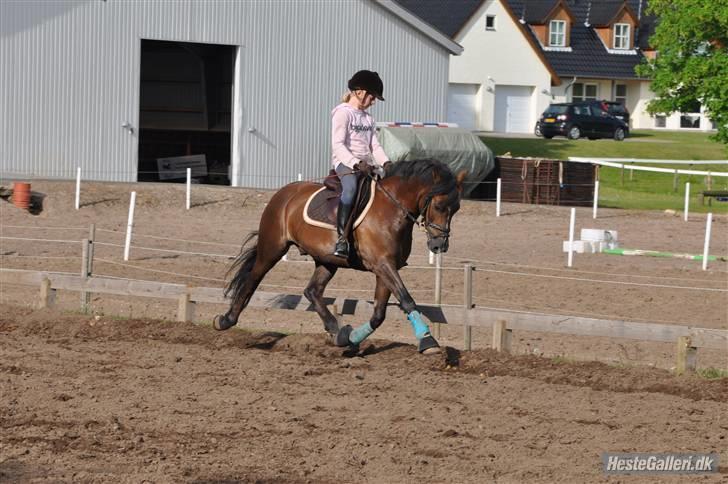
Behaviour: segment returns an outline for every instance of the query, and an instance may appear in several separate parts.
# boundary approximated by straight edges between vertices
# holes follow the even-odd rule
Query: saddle
[[[337,212],[342,189],[340,180],[335,171],[331,170],[329,174],[324,180],[323,186],[309,197],[304,208],[303,215],[306,223],[331,230],[336,231]],[[376,184],[374,180],[356,173],[358,186],[357,196],[353,205],[352,214],[353,223],[352,230],[358,226],[364,219],[374,199]]]

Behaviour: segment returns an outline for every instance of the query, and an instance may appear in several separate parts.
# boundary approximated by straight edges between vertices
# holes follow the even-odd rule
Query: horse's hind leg
[[[337,318],[330,312],[324,303],[323,298],[323,294],[326,286],[336,273],[338,267],[334,266],[324,265],[317,263],[315,270],[308,285],[304,291],[304,295],[314,306],[314,308],[322,320],[326,331],[331,335],[335,335],[339,330]]]
[[[228,329],[236,324],[240,314],[247,305],[256,289],[264,277],[288,250],[290,243],[279,234],[266,234],[261,231],[255,246],[242,253],[236,262],[239,268],[229,287],[232,294],[231,306],[226,314],[216,316],[213,321],[213,327],[218,330]]]

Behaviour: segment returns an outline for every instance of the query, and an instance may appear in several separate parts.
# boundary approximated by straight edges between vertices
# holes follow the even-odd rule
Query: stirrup
[[[349,252],[349,245],[347,241],[343,238],[339,238],[339,239],[336,243],[334,252],[333,253],[334,255],[339,257],[348,258]]]

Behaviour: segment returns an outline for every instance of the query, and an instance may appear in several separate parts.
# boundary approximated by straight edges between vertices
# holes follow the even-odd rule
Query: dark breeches
[[[349,205],[353,204],[357,191],[357,178],[352,169],[346,166],[342,162],[336,166],[336,172],[342,184],[341,204]]]

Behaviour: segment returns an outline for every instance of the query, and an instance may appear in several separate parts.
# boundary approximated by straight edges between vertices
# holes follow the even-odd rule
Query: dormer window
[[[566,22],[563,20],[552,20],[549,24],[549,46],[558,47],[564,47],[566,38],[565,33]]]
[[[629,24],[623,23],[618,23],[614,25],[614,49],[630,49],[630,33],[631,29]]]

